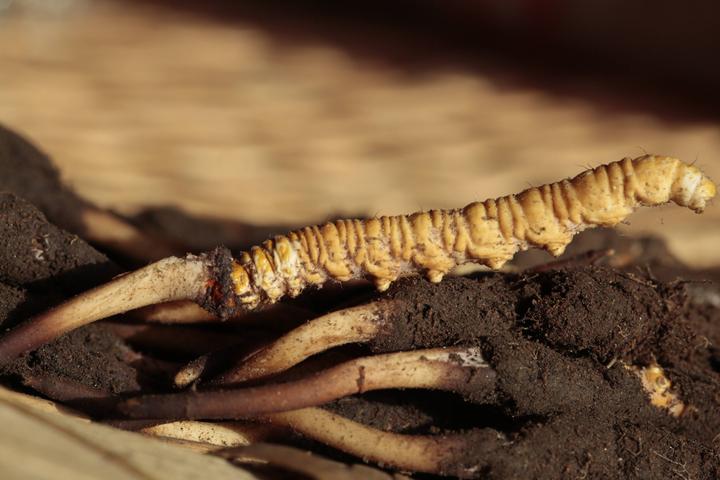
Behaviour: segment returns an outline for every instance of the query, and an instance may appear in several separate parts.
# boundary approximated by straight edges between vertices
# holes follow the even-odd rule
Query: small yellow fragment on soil
[[[679,417],[684,413],[686,406],[672,390],[672,384],[665,374],[664,370],[657,363],[646,367],[639,367],[632,365],[625,365],[626,368],[634,372],[640,379],[643,387],[649,395],[652,405],[659,408],[668,410],[669,414],[675,417]]]

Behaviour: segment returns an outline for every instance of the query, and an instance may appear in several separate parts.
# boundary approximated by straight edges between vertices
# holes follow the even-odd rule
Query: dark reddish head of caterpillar
[[[206,283],[205,293],[199,301],[201,306],[222,320],[225,320],[236,316],[244,310],[242,306],[237,300],[231,274],[234,260],[230,251],[227,247],[218,247],[213,250],[203,255],[209,267],[210,276]]]

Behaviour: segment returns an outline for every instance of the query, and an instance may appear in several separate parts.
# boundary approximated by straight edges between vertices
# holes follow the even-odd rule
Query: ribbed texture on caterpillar
[[[379,290],[384,290],[401,275],[424,274],[431,281],[438,282],[454,267],[469,262],[483,264],[497,270],[518,251],[533,247],[543,248],[555,256],[560,255],[576,233],[595,226],[612,226],[623,220],[639,206],[659,205],[671,201],[699,212],[715,194],[715,185],[700,170],[677,159],[647,155],[633,160],[626,159],[586,171],[571,179],[528,189],[518,194],[473,203],[461,209],[441,210],[360,220],[340,220],[319,226],[307,227],[267,241],[243,253],[224,270],[223,290],[207,296],[223,303],[212,309],[224,316],[274,302],[286,295],[295,296],[311,285],[321,285],[329,280],[344,281],[361,278],[371,279]]]

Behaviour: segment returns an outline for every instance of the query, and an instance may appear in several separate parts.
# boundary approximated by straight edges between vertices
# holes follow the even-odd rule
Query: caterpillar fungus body
[[[227,252],[216,251],[214,256],[226,256],[228,261],[210,261],[215,281],[202,304],[222,317],[232,316],[239,310],[254,309],[263,304],[272,304],[285,295],[296,296],[308,286],[319,285],[331,280],[342,281],[361,278],[370,278],[380,290],[384,290],[400,276],[422,273],[432,282],[438,282],[456,266],[473,261],[497,270],[518,251],[533,247],[543,248],[555,256],[560,255],[576,233],[595,226],[612,226],[622,221],[638,207],[657,205],[672,201],[700,213],[716,192],[715,184],[697,168],[674,158],[647,155],[634,159],[628,158],[586,171],[571,179],[528,189],[518,194],[472,203],[461,209],[439,210],[361,220],[340,220],[298,230],[275,238],[240,254],[237,260],[232,260]]]
[[[455,266],[472,262],[498,269],[519,250],[534,247],[545,249],[554,255],[560,255],[576,233],[595,226],[612,226],[623,220],[639,206],[662,204],[671,201],[700,213],[717,192],[714,183],[695,167],[673,158],[647,155],[633,160],[626,159],[587,171],[571,179],[529,189],[517,194],[470,204],[461,209],[433,211],[360,220],[340,220],[278,236],[233,258],[225,247],[199,256],[169,257],[92,289],[20,325],[0,338],[0,365],[68,331],[93,321],[147,305],[175,300],[193,300],[223,319],[276,302],[283,296],[296,296],[309,286],[361,278],[372,279],[379,290],[384,290],[401,275],[423,274],[436,283]]]

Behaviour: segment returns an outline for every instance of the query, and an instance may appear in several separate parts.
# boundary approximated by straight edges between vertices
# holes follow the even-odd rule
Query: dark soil
[[[386,331],[371,344],[374,351],[382,352],[452,345],[479,345],[498,375],[495,409],[466,413],[470,438],[482,438],[476,446],[457,453],[458,458],[447,465],[447,473],[462,473],[462,466],[479,465],[484,478],[674,478],[716,478],[720,471],[720,446],[716,437],[720,431],[720,352],[717,347],[720,336],[720,288],[714,283],[661,283],[639,275],[599,266],[579,266],[527,275],[486,274],[474,279],[451,277],[437,286],[418,278],[400,281],[385,296],[401,301],[404,307],[394,316]],[[387,407],[381,402],[366,399],[366,403],[341,401],[330,407],[357,420],[402,433],[409,425],[424,425],[428,414],[442,417],[450,406],[437,401],[428,413]],[[678,394],[689,407],[678,419],[651,404],[637,377],[625,365],[645,366],[655,362],[662,366]],[[474,403],[473,391],[464,396]]]
[[[2,243],[0,250],[0,328],[6,329],[57,304],[69,296],[108,280],[123,270],[79,237],[51,224],[36,206],[12,193],[0,192],[0,236]],[[117,393],[138,390],[137,373],[128,363],[134,357],[130,349],[102,325],[92,325],[73,332],[25,356],[3,371],[9,381],[17,377],[24,383],[67,396],[94,390]],[[0,137],[7,136],[11,140],[0,141],[0,157],[4,168],[8,167],[7,160],[31,162],[38,159],[44,160],[33,164],[40,179],[32,196],[44,196],[46,203],[52,203],[59,190],[50,187],[51,180],[57,182],[57,174],[45,157],[41,156],[32,146],[0,127]],[[32,176],[25,178],[22,172],[17,175],[0,175],[4,182],[10,177],[16,186],[32,186]]]
[[[19,134],[0,125],[0,191],[11,192],[29,201],[45,214],[53,223],[70,232],[80,234],[83,230],[80,214],[83,208],[90,204],[61,182],[59,173],[47,155]]]
[[[12,285],[38,289],[54,288],[69,293],[75,293],[86,289],[121,272],[106,256],[96,250],[79,237],[61,229],[50,223],[40,211],[29,202],[11,193],[0,193],[0,236],[3,240],[3,245],[0,249],[0,281]]]
[[[326,408],[377,428],[409,434],[438,434],[462,431],[468,436],[467,448],[454,452],[443,468],[447,475],[461,474],[496,479],[598,478],[602,479],[720,478],[720,293],[717,271],[698,272],[683,267],[657,238],[631,239],[604,230],[582,234],[561,264],[524,273],[486,273],[471,278],[451,277],[436,285],[419,278],[403,279],[380,297],[394,299],[401,305],[389,316],[386,328],[368,347],[375,353],[453,345],[478,346],[498,376],[492,395],[467,390],[461,395],[433,392],[387,391],[338,400]],[[0,212],[0,328],[6,328],[48,308],[79,291],[104,282],[122,270],[74,233],[73,215],[85,203],[62,185],[48,158],[18,136],[0,127],[0,193]],[[74,331],[24,357],[0,374],[3,383],[30,389],[62,402],[149,390],[141,379],[148,377],[147,364],[120,339],[100,323]],[[679,418],[653,405],[630,366],[642,367],[655,363],[662,367],[687,409]],[[337,305],[338,301],[368,301],[361,290],[328,288],[299,298],[299,305]],[[200,224],[184,217],[169,227],[161,217],[144,218],[171,237],[195,231]],[[601,250],[613,247],[617,253],[593,263],[573,255],[589,249]],[[527,254],[516,261],[518,267],[536,266],[547,260]],[[217,226],[218,241],[234,238],[238,231]]]
[[[122,341],[101,324],[94,324],[73,331],[53,342],[44,346],[20,359],[14,366],[16,373],[25,378],[53,378],[60,377],[69,383],[82,385],[103,392],[109,392],[114,394],[140,391],[138,373],[130,364],[137,356]]]

